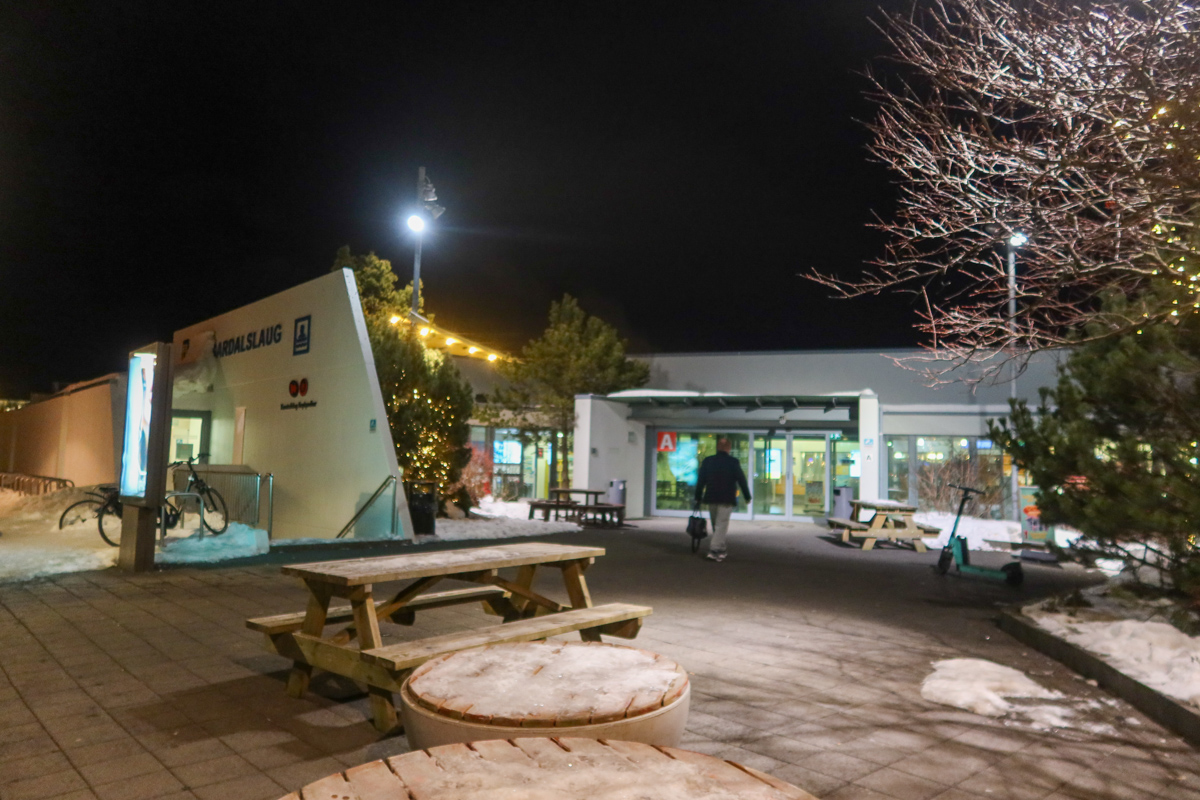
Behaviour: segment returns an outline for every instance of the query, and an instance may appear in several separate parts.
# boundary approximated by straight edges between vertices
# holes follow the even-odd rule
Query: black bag
[[[697,552],[701,541],[708,536],[707,525],[707,519],[702,515],[698,505],[693,511],[692,515],[688,519],[686,531],[691,538],[691,550],[694,554]]]

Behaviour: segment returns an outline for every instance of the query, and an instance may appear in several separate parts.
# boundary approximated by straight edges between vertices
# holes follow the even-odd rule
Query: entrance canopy
[[[860,393],[841,393],[821,395],[739,395],[715,392],[701,392],[640,389],[614,393],[606,396],[607,400],[621,403],[630,408],[632,419],[649,420],[653,419],[674,420],[682,418],[732,425],[753,424],[769,421],[775,424],[802,423],[858,423]]]

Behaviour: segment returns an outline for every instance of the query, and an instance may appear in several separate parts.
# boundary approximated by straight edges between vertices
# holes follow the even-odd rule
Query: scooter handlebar
[[[964,492],[968,494],[974,493],[975,494],[983,494],[985,491],[971,487],[954,484],[949,484],[950,487]]]

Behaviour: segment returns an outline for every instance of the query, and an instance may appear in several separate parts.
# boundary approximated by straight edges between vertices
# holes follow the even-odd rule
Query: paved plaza
[[[826,540],[817,526],[733,524],[728,562],[712,564],[689,554],[682,520],[656,521],[621,531],[590,531],[550,537],[547,541],[604,546],[608,552],[587,574],[594,601],[650,604],[655,610],[633,644],[671,656],[693,674],[692,710],[684,747],[747,764],[799,785],[821,798],[918,800],[1163,798],[1200,800],[1200,761],[1195,750],[1139,713],[995,628],[997,607],[1087,582],[1084,573],[1033,567],[1022,590],[932,573],[935,554],[888,548],[866,553]],[[288,662],[265,651],[261,637],[243,627],[247,617],[300,610],[307,595],[297,581],[280,576],[277,563],[179,570],[134,576],[108,571],[0,586],[0,800],[199,798],[203,800],[268,800],[346,767],[408,750],[404,736],[381,738],[370,724],[367,696],[342,678],[319,677],[302,701],[284,694]],[[1044,685],[1091,704],[1093,730],[1042,731],[929,703],[919,693],[932,661],[957,657],[986,658],[1024,671]],[[387,626],[387,634],[412,638],[491,624],[474,606],[426,611],[413,629]],[[558,577],[549,574],[537,586],[552,594]]]

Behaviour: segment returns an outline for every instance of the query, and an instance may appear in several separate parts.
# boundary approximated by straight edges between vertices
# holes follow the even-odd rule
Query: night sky
[[[862,121],[873,116],[860,72],[886,49],[870,22],[881,0],[538,2],[93,2],[31,1],[0,8],[0,399],[121,370],[128,351],[191,324],[324,274],[341,244],[389,258],[404,281],[411,277],[412,245],[400,221],[414,199],[417,166],[425,165],[447,211],[423,248],[426,307],[442,325],[510,351],[544,329],[549,302],[567,292],[622,330],[634,352],[891,347],[915,342],[908,300],[830,301],[826,290],[796,275],[806,269],[853,270],[882,253],[882,238],[867,227],[874,214],[888,215],[892,192],[886,170],[869,159]]]

